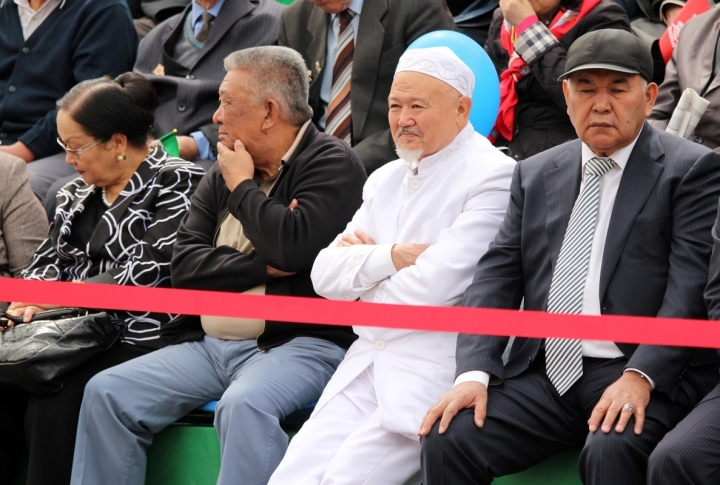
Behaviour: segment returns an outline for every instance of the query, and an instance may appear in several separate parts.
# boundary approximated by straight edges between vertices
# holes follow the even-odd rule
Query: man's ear
[[[645,99],[646,103],[645,112],[645,116],[646,118],[650,116],[658,94],[658,86],[655,82],[650,82],[647,87],[645,91]]]
[[[562,88],[565,100],[568,107],[566,110],[569,115],[569,101],[568,97],[569,93],[569,80],[565,78],[562,82]]]
[[[461,96],[458,101],[457,112],[458,124],[461,126],[465,124],[468,121],[470,112],[472,107],[472,101],[470,97],[466,96]]]
[[[273,99],[267,99],[264,104],[263,108],[265,109],[265,117],[263,121],[262,127],[262,131],[265,133],[277,123],[280,116],[280,107],[278,103]]]

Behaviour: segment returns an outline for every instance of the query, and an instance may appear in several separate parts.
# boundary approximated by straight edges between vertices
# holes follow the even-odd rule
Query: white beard
[[[422,156],[423,152],[422,148],[418,148],[412,149],[397,145],[395,149],[396,153],[412,170],[416,175],[419,161]]]

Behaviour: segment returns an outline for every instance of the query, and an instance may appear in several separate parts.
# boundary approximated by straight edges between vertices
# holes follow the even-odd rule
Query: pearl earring
[[[119,162],[126,160],[127,157],[126,157],[125,153],[124,153],[121,152],[116,155],[116,160]]]

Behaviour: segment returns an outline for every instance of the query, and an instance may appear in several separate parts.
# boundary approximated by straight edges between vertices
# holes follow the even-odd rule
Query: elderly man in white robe
[[[475,132],[468,120],[475,80],[472,71],[447,47],[408,50],[399,61],[389,97],[389,120],[400,159],[383,166],[370,176],[364,188],[362,205],[343,233],[317,257],[311,273],[316,293],[330,299],[416,305],[450,306],[459,304],[466,286],[470,285],[476,263],[492,242],[506,211],[514,162],[492,146],[487,139]],[[417,432],[426,410],[454,384],[456,333],[396,330],[370,327],[354,327],[359,338],[351,347],[321,396],[313,415],[292,441],[284,459],[270,480],[270,485],[367,484],[386,485],[420,483],[420,446]]]

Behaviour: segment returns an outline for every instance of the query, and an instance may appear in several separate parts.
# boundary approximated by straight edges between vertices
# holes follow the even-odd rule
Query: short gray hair
[[[243,70],[251,74],[256,81],[242,88],[250,92],[259,105],[269,98],[276,101],[291,123],[296,126],[300,126],[313,117],[313,111],[308,103],[309,93],[309,85],[307,68],[301,55],[292,49],[279,46],[262,46],[240,50],[232,53],[224,59],[224,67],[227,72],[236,69]]]

